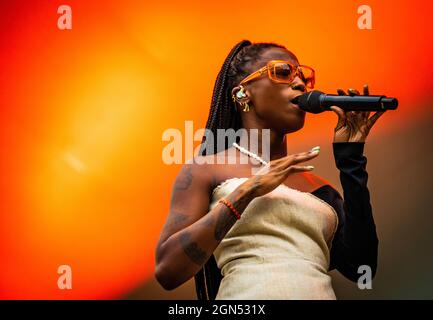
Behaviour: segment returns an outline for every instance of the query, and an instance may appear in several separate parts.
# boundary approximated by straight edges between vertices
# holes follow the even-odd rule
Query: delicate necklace
[[[245,154],[259,161],[262,165],[266,165],[267,163],[266,161],[261,158],[261,157],[254,153],[242,147],[235,142],[232,145],[240,151],[240,152]]]

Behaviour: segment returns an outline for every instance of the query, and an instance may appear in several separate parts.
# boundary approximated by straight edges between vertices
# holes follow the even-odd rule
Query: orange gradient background
[[[162,160],[162,133],[169,128],[177,128],[184,133],[184,120],[194,120],[194,131],[205,126],[215,78],[228,52],[241,39],[278,42],[296,54],[301,62],[316,68],[318,90],[333,93],[339,88],[360,88],[368,82],[372,94],[383,94],[399,98],[399,110],[385,113],[371,133],[378,145],[381,139],[431,116],[433,65],[433,44],[431,23],[433,3],[425,1],[331,1],[217,1],[86,1],[82,0],[40,1],[8,0],[0,3],[0,130],[1,134],[0,269],[0,299],[110,299],[123,297],[141,284],[153,279],[154,249],[168,210],[172,183],[181,165],[165,165]],[[290,136],[290,152],[313,146],[330,144],[337,115],[329,112],[318,115],[308,114],[304,128]],[[57,9],[62,3],[72,6],[73,30],[62,31],[57,28]],[[72,266],[73,290],[57,289],[57,267],[64,264]],[[359,30],[357,7],[363,4],[371,5],[373,13],[373,30]]]

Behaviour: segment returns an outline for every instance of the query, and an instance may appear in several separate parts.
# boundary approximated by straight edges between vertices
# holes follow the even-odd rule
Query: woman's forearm
[[[334,153],[337,167],[340,171],[340,179],[343,189],[344,199],[336,199],[335,204],[340,214],[341,219],[340,223],[340,227],[334,238],[331,254],[331,266],[335,267],[347,277],[353,281],[357,281],[359,276],[358,269],[360,265],[367,265],[371,268],[373,278],[375,274],[377,266],[378,241],[371,204],[369,191],[367,186],[368,178],[368,174],[366,170],[367,159],[363,155],[364,143],[350,143],[342,144],[338,143],[334,145]]]
[[[156,278],[165,289],[170,290],[175,288],[187,281],[199,271],[213,253],[221,241],[237,220],[235,216],[226,205],[219,203],[204,216],[186,228],[172,235],[159,246],[157,254]],[[254,196],[251,188],[241,185],[226,197],[233,205],[241,214],[254,197]]]
[[[367,186],[368,178],[368,174],[366,170],[367,159],[363,155],[364,143],[351,143],[341,149],[342,145],[337,144],[333,147],[336,149],[341,148],[336,153],[340,155],[336,159],[337,166],[340,171],[340,180],[343,188],[344,200],[344,207],[346,211],[345,232],[345,240],[361,245],[366,245],[371,241],[376,242],[376,232],[372,209],[370,201],[370,194]]]

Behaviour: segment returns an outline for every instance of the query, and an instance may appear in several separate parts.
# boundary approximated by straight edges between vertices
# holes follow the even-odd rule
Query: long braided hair
[[[240,115],[236,108],[231,96],[232,89],[245,77],[252,71],[247,68],[259,59],[265,49],[273,47],[285,48],[284,46],[273,43],[252,43],[247,40],[243,40],[234,46],[226,58],[220,71],[217,76],[214,88],[210,110],[206,126],[208,134],[213,134],[213,137],[217,137],[217,129],[234,129],[235,131],[243,127]],[[209,259],[205,264],[203,268],[194,276],[197,296],[198,300],[215,300],[222,277],[221,272],[216,263],[214,255],[211,255]],[[200,153],[204,156],[209,149],[205,148],[207,139],[205,134],[203,138]],[[219,144],[213,142],[213,154],[223,150],[218,150]],[[226,150],[228,146],[226,143],[224,147]]]

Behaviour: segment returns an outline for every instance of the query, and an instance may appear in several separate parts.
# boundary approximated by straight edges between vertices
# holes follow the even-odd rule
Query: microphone
[[[326,94],[316,90],[312,91],[301,95],[292,100],[292,103],[297,104],[299,108],[307,112],[318,114],[324,111],[329,111],[331,106],[337,106],[346,111],[376,111],[393,110],[397,109],[398,101],[396,98],[388,97],[381,95],[373,95],[365,96],[357,95],[353,96],[345,95],[336,95]]]

